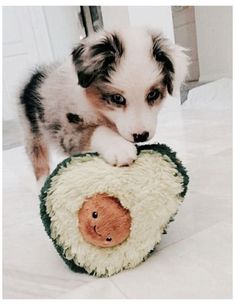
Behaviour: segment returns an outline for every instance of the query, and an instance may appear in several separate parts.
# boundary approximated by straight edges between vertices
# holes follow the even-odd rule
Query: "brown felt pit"
[[[131,223],[131,218],[129,210],[125,209],[117,198],[110,196],[104,193],[102,194],[97,194],[91,197],[86,199],[81,209],[79,210],[78,215],[79,229],[85,240],[93,245],[100,247],[112,247],[120,244],[127,239],[130,233]]]

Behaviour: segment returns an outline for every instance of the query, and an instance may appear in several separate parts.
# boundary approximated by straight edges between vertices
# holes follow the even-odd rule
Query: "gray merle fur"
[[[41,101],[42,98],[39,93],[38,90],[42,84],[46,76],[45,72],[37,70],[32,76],[30,80],[26,85],[23,90],[20,96],[20,101],[23,106],[24,104],[24,109],[26,116],[30,122],[31,128],[32,133],[38,133],[39,131],[38,120],[44,121],[44,109],[42,104]]]
[[[164,75],[163,84],[166,86],[169,93],[170,94],[174,93],[173,92],[173,80],[175,71],[174,68],[173,64],[169,57],[161,48],[160,43],[160,39],[157,37],[153,37],[153,56],[157,62],[161,63],[162,65],[162,71]]]
[[[87,88],[93,82],[96,80],[100,80],[103,82],[110,82],[110,73],[115,71],[115,66],[116,64],[123,54],[124,50],[123,45],[120,39],[117,34],[113,33],[106,36],[100,41],[92,46],[88,47],[83,43],[73,50],[72,55],[73,61],[77,71],[78,82],[83,88]],[[84,64],[92,60],[90,59],[95,59],[96,56],[97,58],[96,64],[91,67]],[[85,54],[90,58],[85,58]],[[89,50],[86,49],[89,48]]]

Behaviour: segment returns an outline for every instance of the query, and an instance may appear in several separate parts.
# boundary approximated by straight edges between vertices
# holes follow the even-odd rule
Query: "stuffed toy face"
[[[83,236],[85,240],[93,245],[101,247],[112,247],[117,245],[123,242],[129,236],[131,224],[131,219],[129,211],[123,207],[115,197],[110,196],[106,194],[99,194],[87,199],[78,213],[78,217],[79,229]]]
[[[96,153],[81,154],[69,158],[60,163],[47,180],[41,192],[41,203],[40,207],[41,217],[47,233],[52,240],[56,249],[67,265],[75,272],[85,272],[99,277],[110,276],[123,270],[133,268],[146,259],[160,241],[166,227],[175,215],[187,191],[188,177],[185,169],[181,162],[176,158],[176,154],[166,145],[159,144],[155,145],[146,145],[138,147],[138,159],[129,167],[115,167],[108,164]]]

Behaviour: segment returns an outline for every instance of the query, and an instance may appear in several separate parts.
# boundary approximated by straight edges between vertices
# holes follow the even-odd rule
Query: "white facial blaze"
[[[146,35],[146,32],[136,31],[133,30],[132,35],[130,40],[130,35],[121,34],[120,36],[125,47],[124,55],[121,59],[120,63],[115,72],[111,77],[111,86],[124,92],[123,95],[126,100],[126,108],[117,108],[104,114],[115,123],[120,135],[129,141],[133,141],[133,134],[141,134],[144,132],[149,132],[149,139],[154,136],[156,128],[157,114],[160,107],[159,105],[149,106],[146,100],[146,96],[150,87],[154,84],[161,83],[163,76],[155,61],[151,55],[152,43],[151,35]]]
[[[127,106],[124,108],[118,108],[115,110],[106,112],[105,115],[113,122],[114,122],[117,128],[120,135],[127,140],[133,142],[133,134],[141,134],[144,132],[149,132],[149,140],[154,136],[156,130],[157,116],[160,109],[162,105],[149,106],[145,100],[145,98],[134,99],[130,97],[129,99],[127,96]]]
[[[133,141],[133,134],[141,134],[145,132],[149,132],[149,139],[153,137],[155,133],[158,108],[156,107],[149,107],[146,103],[142,102],[142,105],[136,107],[135,104],[129,105],[125,110],[114,118],[117,128],[121,136],[122,136],[129,141]]]

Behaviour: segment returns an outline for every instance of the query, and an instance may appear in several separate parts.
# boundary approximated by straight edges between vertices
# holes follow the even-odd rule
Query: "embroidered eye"
[[[119,105],[124,105],[126,104],[126,100],[125,99],[122,95],[118,94],[114,94],[110,96],[110,98],[111,102]]]
[[[98,214],[95,210],[92,214],[93,219],[94,218],[97,218],[98,216]]]
[[[111,242],[112,240],[112,238],[111,237],[107,237],[106,240],[106,241]]]
[[[152,102],[156,100],[160,95],[160,91],[158,89],[154,89],[156,90],[153,90],[150,92],[149,93],[147,96],[147,101],[151,103]]]

